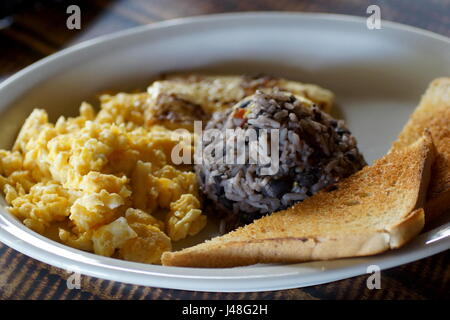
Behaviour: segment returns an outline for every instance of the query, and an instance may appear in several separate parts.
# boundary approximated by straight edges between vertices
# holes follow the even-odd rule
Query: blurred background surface
[[[318,12],[367,16],[366,10],[369,5],[378,4],[382,10],[382,19],[403,23],[450,36],[450,0],[332,0],[175,0],[88,0],[84,1],[50,0],[1,0],[0,5],[0,74],[0,80],[37,60],[73,44],[102,35],[121,30],[168,19],[207,14],[246,11],[266,11],[270,10],[285,11]],[[77,4],[81,10],[81,30],[69,30],[66,26],[66,21],[69,15],[66,11],[67,6]]]

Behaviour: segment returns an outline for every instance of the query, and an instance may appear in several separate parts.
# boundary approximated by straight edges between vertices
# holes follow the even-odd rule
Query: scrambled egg
[[[163,252],[171,250],[171,242],[199,233],[206,224],[206,216],[202,214],[196,178],[190,167],[175,166],[171,162],[171,150],[180,141],[170,129],[156,123],[149,106],[152,102],[148,94],[120,94],[113,96],[101,96],[101,110],[97,115],[91,105],[82,103],[79,117],[69,118],[60,117],[55,124],[50,123],[45,110],[35,109],[25,122],[11,151],[0,150],[0,188],[10,206],[9,211],[21,220],[27,227],[72,247],[106,256],[147,263],[159,263]]]

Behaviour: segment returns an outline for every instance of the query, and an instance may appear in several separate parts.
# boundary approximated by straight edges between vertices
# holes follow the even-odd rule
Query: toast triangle
[[[433,221],[445,212],[450,209],[450,77],[444,77],[433,80],[422,98],[418,106],[403,129],[398,138],[393,144],[391,150],[399,150],[411,144],[421,137],[425,129],[431,133],[436,149],[436,159],[432,166],[430,185],[428,191],[426,203],[424,208],[427,223]]]

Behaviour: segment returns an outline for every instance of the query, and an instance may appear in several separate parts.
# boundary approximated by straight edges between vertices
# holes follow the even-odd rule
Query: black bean
[[[277,180],[273,180],[268,183],[263,187],[262,192],[265,196],[277,198],[286,193],[289,192],[292,186],[292,182],[285,179],[281,179]]]
[[[351,161],[352,161],[356,160],[354,155],[350,152],[348,152],[345,154],[347,158]]]
[[[239,107],[240,108],[245,108],[250,104],[251,100],[246,100],[248,101],[244,101]]]
[[[297,181],[299,184],[299,185],[308,187],[314,184],[317,180],[316,176],[312,174],[302,174],[298,175]]]
[[[226,208],[229,210],[231,210],[233,207],[233,202],[225,197],[226,196],[220,196],[219,198],[219,202]]]
[[[203,170],[198,170],[198,176],[202,184],[206,183],[205,182],[205,174]]]
[[[320,122],[322,119],[322,114],[319,110],[314,108],[313,110],[315,118],[315,120]]]
[[[338,189],[337,185],[333,184],[330,185],[324,188],[325,191],[330,192],[334,191]]]
[[[344,128],[339,127],[339,128],[336,129],[336,133],[342,136],[342,135],[347,134],[351,134],[350,131]]]

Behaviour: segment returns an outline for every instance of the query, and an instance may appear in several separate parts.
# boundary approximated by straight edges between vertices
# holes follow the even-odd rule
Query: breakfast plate
[[[137,88],[145,88],[158,74],[173,72],[194,72],[232,74],[269,74],[299,81],[318,84],[334,92],[338,101],[333,115],[344,119],[358,141],[359,147],[369,164],[386,153],[417,104],[421,94],[432,79],[450,74],[449,40],[442,36],[410,27],[383,21],[381,29],[368,30],[364,18],[322,14],[278,13],[242,13],[178,19],[141,27],[98,38],[76,45],[44,59],[19,72],[0,84],[0,108],[1,148],[10,148],[24,120],[34,108],[45,108],[53,122],[60,115],[74,116],[80,101],[96,102],[95,95],[108,90],[130,92]],[[0,241],[13,248],[36,259],[70,271],[106,279],[141,285],[201,291],[265,291],[315,285],[368,273],[373,265],[386,269],[429,256],[450,248],[450,224],[448,214],[401,249],[375,256],[293,264],[270,264],[218,269],[169,267],[131,262],[96,255],[68,247],[33,232],[5,210],[6,201],[0,198]],[[203,240],[215,232],[214,226],[209,226],[203,232],[178,246],[183,247]]]

